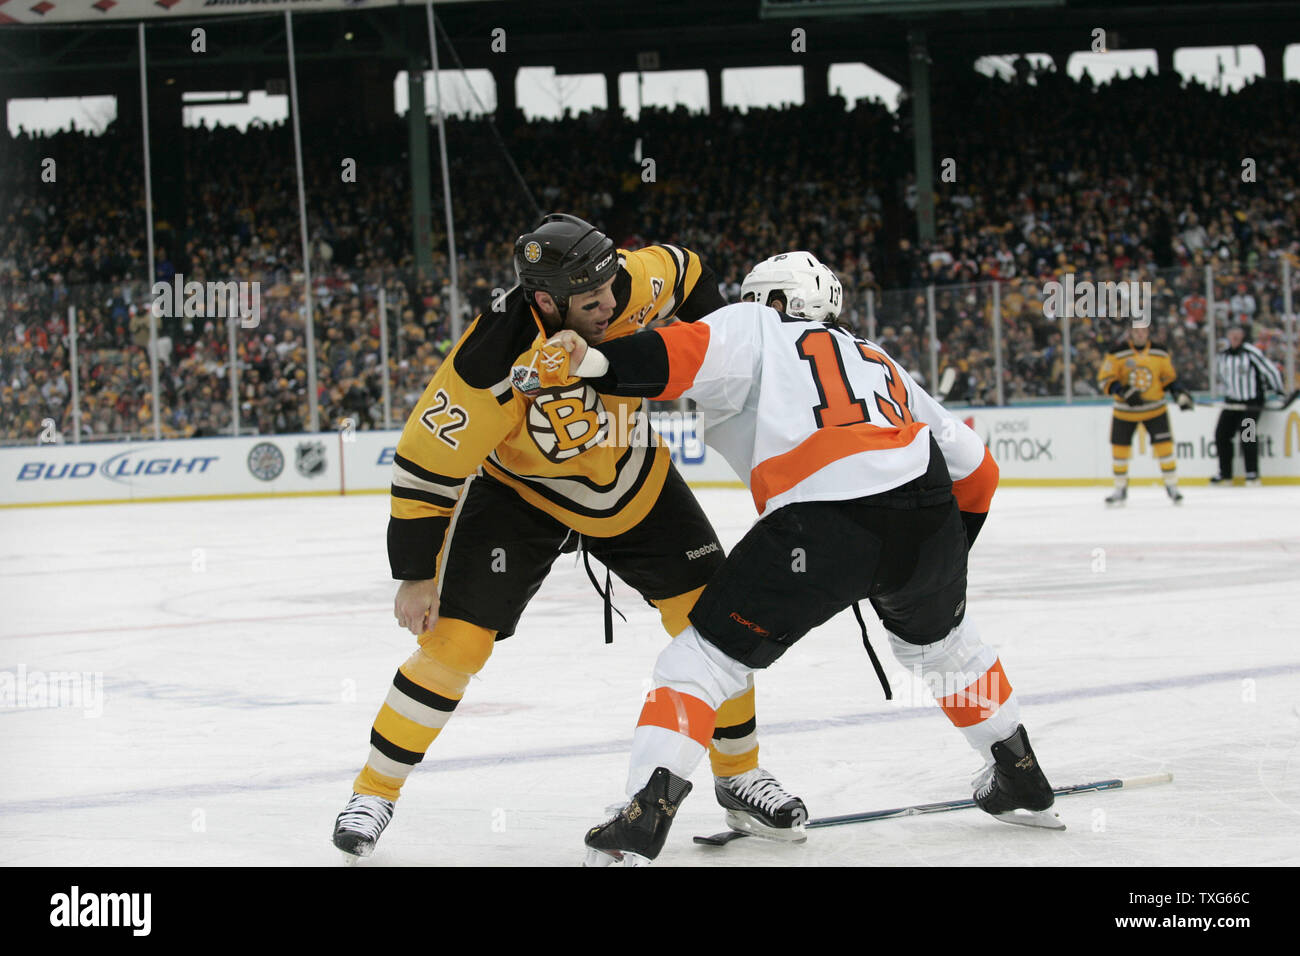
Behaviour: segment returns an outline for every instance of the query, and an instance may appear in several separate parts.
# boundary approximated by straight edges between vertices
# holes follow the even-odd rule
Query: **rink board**
[[[49,444],[0,449],[0,507],[84,503],[386,493],[399,430],[371,432],[327,433],[115,443]],[[956,412],[986,442],[999,466],[1003,483],[1014,485],[1090,485],[1111,480],[1110,409],[1104,406],[1074,406],[963,410]],[[657,426],[672,450],[673,459],[688,482],[698,487],[739,484],[736,474],[719,455],[706,447],[688,419],[668,414],[657,419]],[[1191,484],[1202,483],[1218,470],[1212,431],[1218,418],[1216,408],[1199,406],[1188,412],[1171,411],[1179,478]],[[1266,483],[1300,482],[1300,411],[1264,412],[1258,426],[1261,472]],[[1144,429],[1137,430],[1129,473],[1137,485],[1160,476]]]

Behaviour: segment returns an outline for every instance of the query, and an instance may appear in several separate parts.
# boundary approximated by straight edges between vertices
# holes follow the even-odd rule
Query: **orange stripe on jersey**
[[[978,467],[970,475],[953,482],[953,492],[961,511],[975,513],[987,513],[999,479],[999,469],[987,446],[983,459]]]
[[[714,710],[703,700],[667,687],[658,687],[648,695],[638,722],[638,726],[656,726],[688,736],[707,749],[711,741],[716,715]]]
[[[704,322],[678,323],[665,328],[653,330],[664,340],[668,359],[668,383],[664,391],[658,396],[657,400],[670,400],[678,398],[693,384],[705,357],[710,339],[710,328]]]
[[[868,451],[897,449],[909,447],[925,424],[915,422],[901,428],[883,427],[866,424],[819,429],[792,450],[764,461],[751,472],[751,492],[758,511],[762,514],[768,500],[790,489],[819,470],[842,458]]]
[[[979,723],[993,715],[1010,696],[1012,688],[1003,670],[1000,659],[996,659],[993,665],[973,683],[964,689],[938,701],[954,726],[960,728],[968,727]]]

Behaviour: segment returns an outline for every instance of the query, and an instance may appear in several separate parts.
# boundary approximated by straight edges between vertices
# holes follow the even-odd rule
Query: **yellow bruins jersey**
[[[502,310],[478,315],[433,377],[403,429],[394,459],[388,546],[394,578],[420,580],[435,577],[437,555],[466,478],[480,470],[514,489],[524,500],[582,534],[608,538],[630,529],[651,510],[671,467],[669,453],[651,428],[641,399],[602,395],[585,383],[543,389],[538,378],[539,348],[548,336],[540,318],[518,285],[505,296]],[[656,245],[632,252],[619,250],[620,266],[614,280],[615,311],[604,340],[633,334],[653,320],[669,318],[693,321],[725,305],[710,271],[691,251],[672,245]]]
[[[1146,421],[1159,415],[1165,409],[1166,395],[1176,381],[1177,375],[1167,351],[1150,343],[1142,348],[1136,348],[1126,342],[1106,356],[1098,375],[1098,384],[1103,393],[1113,395],[1115,403],[1113,411],[1115,417],[1124,421]],[[1140,388],[1143,401],[1141,405],[1128,405],[1121,394],[1132,386]]]

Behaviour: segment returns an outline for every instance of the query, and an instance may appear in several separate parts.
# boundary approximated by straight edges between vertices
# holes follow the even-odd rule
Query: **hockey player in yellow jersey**
[[[580,549],[599,560],[657,607],[669,636],[685,631],[694,602],[725,557],[715,533],[651,427],[642,400],[597,394],[589,384],[553,385],[541,358],[543,344],[561,329],[571,329],[592,344],[635,333],[656,319],[696,320],[725,305],[712,273],[692,251],[667,244],[624,252],[587,221],[554,213],[515,243],[515,265],[520,281],[492,310],[477,316],[438,370],[403,428],[394,459],[388,550],[393,577],[401,581],[393,608],[397,622],[417,635],[419,647],[399,669],[371,730],[369,755],[334,830],[333,842],[351,859],[368,855],[391,818],[401,787],[459,704],[471,677],[484,666],[496,642],[509,636],[559,554]],[[732,811],[738,800],[748,808],[741,821],[761,835],[789,840],[806,817],[805,806],[759,766],[752,684],[721,707],[710,751],[719,802]]]
[[[1160,467],[1167,494],[1176,505],[1184,499],[1178,488],[1172,434],[1166,407],[1166,395],[1172,395],[1181,409],[1190,410],[1194,405],[1192,397],[1177,381],[1177,374],[1167,351],[1151,343],[1149,327],[1129,327],[1125,338],[1105,358],[1098,374],[1099,388],[1114,398],[1111,438],[1113,458],[1114,490],[1105,500],[1108,506],[1124,505],[1127,496],[1128,470],[1133,435],[1140,424],[1146,430]]]

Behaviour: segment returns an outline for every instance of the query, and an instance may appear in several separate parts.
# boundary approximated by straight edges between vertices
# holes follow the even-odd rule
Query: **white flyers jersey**
[[[695,400],[703,417],[705,441],[722,454],[747,484],[760,514],[793,502],[850,499],[885,492],[923,475],[929,466],[931,435],[936,439],[955,484],[982,472],[981,478],[954,489],[963,510],[986,511],[997,469],[977,435],[930,397],[879,345],[819,322],[792,318],[755,303],[738,303],[717,310],[696,323],[675,325],[654,331],[663,339],[667,357],[666,386],[658,397],[669,399],[682,396]]]

